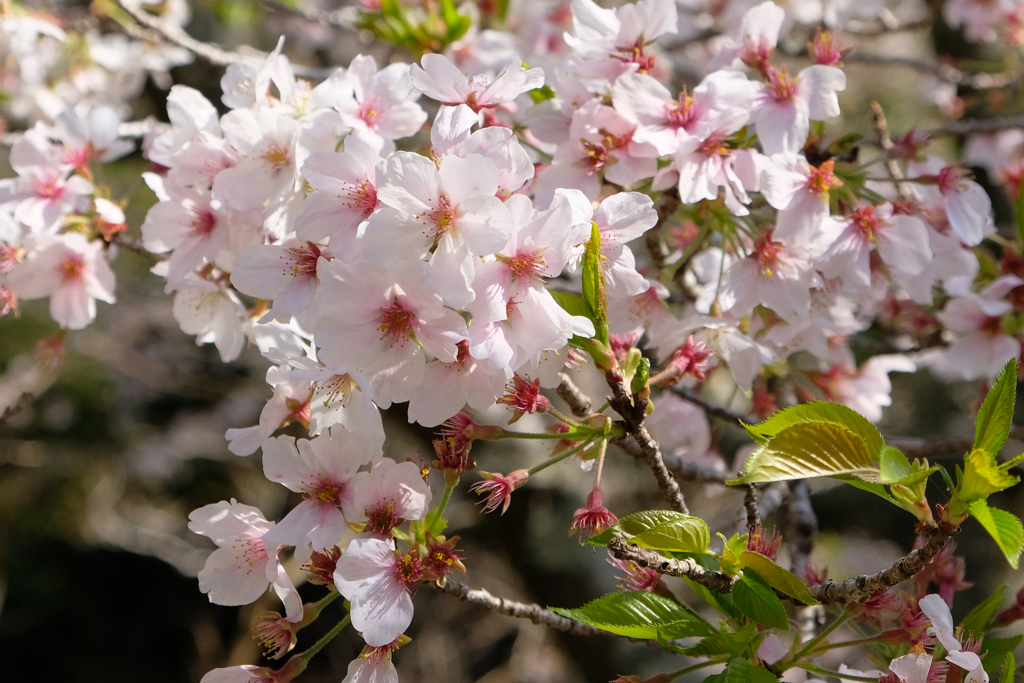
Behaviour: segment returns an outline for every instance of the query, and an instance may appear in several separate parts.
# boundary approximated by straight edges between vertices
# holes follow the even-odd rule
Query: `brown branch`
[[[882,106],[876,101],[872,101],[870,105],[873,112],[873,122],[877,134],[879,146],[887,153],[894,147],[890,134],[887,121]],[[903,180],[904,176],[896,159],[888,159],[885,164],[891,178],[898,181]],[[907,183],[897,183],[897,190],[902,198],[909,194]]]
[[[202,59],[216,66],[226,66],[237,63],[260,67],[265,61],[269,54],[255,51],[251,54],[244,54],[227,50],[211,43],[206,43],[195,39],[178,26],[148,13],[140,7],[136,7],[121,0],[116,0],[119,7],[145,28],[150,29],[165,41],[183,47]],[[334,69],[322,69],[295,64],[291,64],[295,75],[312,78],[326,78]]]
[[[786,535],[790,549],[791,563],[791,571],[799,577],[804,578],[809,557],[813,547],[813,539],[818,530],[817,519],[810,498],[810,486],[805,480],[790,482],[790,496],[788,508],[788,527]]]
[[[272,12],[301,18],[309,22],[331,27],[351,30],[355,30],[354,20],[359,15],[352,6],[331,11],[326,11],[313,8],[292,7],[276,0],[260,0],[261,5]]]
[[[761,526],[761,518],[758,508],[758,499],[759,489],[757,484],[752,483],[742,485],[745,489],[744,500],[744,508],[746,512],[746,526],[749,533],[753,534],[755,529]]]
[[[609,400],[609,405],[624,419],[618,424],[624,428],[627,437],[632,437],[639,449],[638,457],[647,463],[655,477],[659,487],[672,509],[685,514],[690,514],[678,483],[665,466],[658,443],[651,436],[644,425],[648,406],[648,399],[631,394],[624,381],[617,371],[606,371],[606,379],[613,393]],[[621,437],[613,441],[622,442],[625,437]]]
[[[527,619],[536,624],[545,625],[560,631],[574,635],[589,636],[605,635],[609,636],[614,634],[581,623],[558,614],[540,605],[514,601],[495,596],[483,589],[472,589],[465,585],[450,580],[437,590],[467,602],[472,603],[506,616]]]
[[[1021,75],[1017,73],[1006,72],[996,73],[968,73],[948,64],[937,63],[926,60],[897,56],[874,54],[869,54],[854,52],[843,59],[847,62],[856,62],[868,64],[884,64],[901,66],[932,75],[945,82],[978,90],[994,89],[1008,86],[1020,80]]]
[[[690,558],[680,560],[667,558],[652,550],[640,548],[636,545],[631,545],[621,538],[612,538],[608,544],[608,548],[617,559],[631,561],[643,567],[648,567],[664,575],[687,578],[713,591],[721,593],[727,593],[731,591],[734,579],[721,572],[707,570]]]
[[[973,446],[973,438],[953,439],[919,443],[915,441],[904,443],[899,437],[886,441],[900,448],[908,458],[925,458],[952,453],[960,453],[969,451]],[[1013,439],[1024,439],[1024,425],[1016,425],[1009,431],[1008,438]]]
[[[690,462],[686,462],[675,456],[663,456],[667,468],[677,480],[688,482],[703,483],[725,484],[727,480],[733,478],[731,474],[710,469]],[[639,450],[634,457],[639,457]],[[632,441],[628,445],[633,446]]]
[[[963,135],[975,133],[987,133],[1019,128],[1024,128],[1024,114],[1005,117],[994,117],[982,119],[965,119],[951,122],[929,130],[921,131],[926,135],[932,137],[951,135]]]
[[[715,405],[689,389],[679,386],[673,386],[671,389],[676,395],[700,407],[708,416],[718,418],[738,424],[746,420],[745,416],[723,407]]]
[[[559,374],[560,383],[556,389],[558,395],[570,408],[574,416],[582,420],[586,419],[591,415],[592,404],[591,399],[579,389],[568,375],[564,373]]]
[[[17,400],[6,408],[0,415],[0,426],[2,426],[12,417],[19,413],[29,404],[34,400],[35,396],[32,392],[27,391],[20,394]]]
[[[841,582],[827,580],[822,584],[811,587],[811,594],[822,603],[838,603],[863,602],[879,591],[888,589],[910,579],[931,563],[953,535],[958,532],[959,528],[933,528],[924,545],[901,558],[891,567],[872,576],[864,575],[849,578]]]

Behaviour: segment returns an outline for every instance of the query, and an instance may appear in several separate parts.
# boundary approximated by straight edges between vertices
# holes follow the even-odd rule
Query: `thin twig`
[[[591,399],[579,389],[568,375],[564,373],[559,374],[560,383],[556,389],[558,395],[570,408],[574,416],[582,420],[587,418],[591,415],[592,403]]]
[[[952,453],[960,453],[969,451],[973,446],[973,438],[952,439],[921,443],[914,441],[905,442],[899,437],[885,440],[898,448],[909,458],[925,458]],[[1024,439],[1024,425],[1018,425],[1011,428],[1008,434],[1008,439]]]
[[[880,13],[877,21],[869,21],[853,20],[847,21],[843,27],[843,31],[849,34],[861,36],[878,36],[893,33],[929,28],[934,21],[934,17],[929,13],[917,19],[902,22],[887,8]]]
[[[758,509],[758,497],[759,489],[757,484],[752,483],[743,485],[745,489],[744,500],[744,508],[746,511],[746,526],[749,534],[753,534],[756,528],[761,526],[761,518]]]
[[[887,153],[894,147],[890,134],[887,121],[882,106],[876,101],[872,101],[870,105],[873,112],[873,122],[877,134],[879,146]],[[888,159],[885,163],[890,176],[895,180],[902,180],[904,176],[896,159]],[[897,183],[897,189],[901,197],[905,197],[910,193],[906,183]]]
[[[681,481],[700,483],[724,484],[728,480],[736,476],[726,472],[721,472],[689,462],[684,461],[676,456],[662,456],[666,466],[675,478]],[[630,442],[630,446],[635,445]],[[635,457],[639,457],[639,453],[638,453]]]
[[[540,605],[519,602],[495,596],[483,589],[472,589],[465,585],[449,580],[438,590],[466,602],[473,603],[500,614],[517,618],[527,619],[536,624],[544,625],[569,634],[583,636],[614,635],[608,632],[581,623],[560,615]]]
[[[673,386],[672,391],[677,395],[703,409],[706,414],[712,417],[716,417],[724,420],[739,424],[745,420],[745,416],[723,407],[712,404],[699,395],[684,387],[678,386]]]
[[[643,567],[648,567],[664,575],[687,578],[715,592],[724,593],[731,592],[734,579],[721,572],[706,570],[689,557],[681,560],[667,558],[652,550],[640,548],[636,545],[631,545],[621,538],[613,538],[608,542],[608,547],[615,557],[621,560],[629,560]]]
[[[310,22],[341,29],[354,30],[354,23],[357,13],[353,7],[346,7],[331,11],[320,10],[312,7],[292,7],[276,0],[260,0],[260,4],[266,9],[276,13],[298,17]]]
[[[844,58],[844,61],[871,64],[883,64],[901,66],[932,75],[945,82],[978,90],[994,89],[1008,86],[1020,80],[1022,74],[1010,72],[990,73],[967,73],[951,65],[939,63],[908,57],[854,52]]]
[[[841,582],[827,580],[821,584],[811,587],[811,594],[822,603],[838,603],[863,602],[879,591],[888,589],[911,578],[931,563],[953,535],[958,532],[959,528],[933,528],[924,545],[901,558],[891,567],[872,576],[864,575],[849,578]]]
[[[213,44],[196,40],[180,27],[148,13],[140,7],[133,6],[121,0],[116,0],[118,6],[140,24],[158,33],[163,39],[186,49],[202,59],[216,66],[226,66],[236,63],[246,64],[254,66],[262,66],[269,54],[255,51],[251,54],[244,54],[227,50]],[[300,76],[319,79],[326,78],[333,70],[292,64],[293,73]]]
[[[813,539],[818,530],[818,524],[810,498],[810,487],[807,481],[803,480],[790,482],[789,488],[791,493],[788,508],[788,527],[786,535],[787,541],[790,548],[791,564],[791,571],[799,577],[804,578],[809,557],[813,547]]]
[[[994,117],[982,119],[964,119],[950,122],[945,125],[921,132],[928,137],[934,137],[950,135],[965,135],[975,133],[987,133],[1019,128],[1024,128],[1024,114],[1004,117]]]

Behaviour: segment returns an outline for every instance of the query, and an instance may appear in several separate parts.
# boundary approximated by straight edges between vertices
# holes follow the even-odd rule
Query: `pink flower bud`
[[[470,490],[483,494],[487,494],[482,512],[487,513],[494,511],[500,506],[502,507],[501,515],[505,513],[510,505],[512,492],[526,483],[529,477],[529,471],[521,469],[512,472],[508,475],[496,474],[480,471],[486,481],[478,482],[471,486]]]

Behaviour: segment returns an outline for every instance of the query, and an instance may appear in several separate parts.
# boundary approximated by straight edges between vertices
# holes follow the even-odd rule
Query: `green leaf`
[[[701,637],[713,635],[717,632],[696,614],[678,603],[646,591],[634,591],[610,594],[597,599],[578,609],[548,608],[560,615],[609,632],[629,637],[648,639],[659,638],[671,639],[696,636]]]
[[[1015,206],[1015,213],[1016,223],[1018,230],[1018,234],[1021,244],[1024,244],[1024,177],[1022,177],[1019,187],[1018,197]]]
[[[807,605],[820,604],[811,594],[807,586],[796,576],[778,565],[771,559],[759,553],[747,550],[741,553],[739,558],[746,568],[752,569],[767,583],[777,591],[801,601]]]
[[[863,439],[855,433],[837,424],[818,422],[798,424],[785,428],[762,445],[749,457],[741,477],[727,482],[731,485],[820,477],[834,477],[844,479],[856,479],[876,484],[880,481],[879,472]]]
[[[959,513],[959,503],[970,503],[976,500],[985,500],[992,494],[1014,486],[1020,481],[1019,477],[1009,474],[1000,468],[993,454],[981,449],[972,450],[965,458],[962,476],[958,477],[958,485],[953,499],[950,506],[951,513]]]
[[[910,476],[914,473],[910,463],[904,454],[893,446],[885,445],[880,454],[880,476],[881,482],[885,484],[902,483],[902,480]]]
[[[764,668],[753,664],[747,658],[735,657],[728,662],[721,675],[720,683],[778,683],[779,678]]]
[[[724,594],[711,591],[705,587],[687,578],[686,582],[694,592],[706,602],[712,608],[734,620],[739,621],[743,615],[736,607],[732,598],[731,594]]]
[[[618,537],[644,548],[662,551],[696,553],[704,553],[709,549],[710,533],[707,523],[699,518],[676,512],[654,510],[634,514],[621,519],[617,524],[587,540],[585,544],[606,546],[611,539]]]
[[[602,261],[604,257],[602,253],[600,231],[596,223],[592,223],[591,237],[586,245],[582,262],[582,281],[583,297],[594,314],[594,321],[597,339],[607,346],[608,342],[607,311],[607,302],[605,288],[605,281]]]
[[[582,296],[559,290],[551,289],[547,289],[557,304],[564,310],[571,315],[585,317],[593,321],[594,315],[586,301]]]
[[[999,683],[1014,683],[1016,665],[1014,656],[1012,652],[1007,652],[1004,660]]]
[[[1007,438],[1013,419],[1017,380],[1017,363],[1015,357],[1007,363],[997,377],[986,397],[980,409],[976,420],[975,431],[974,449],[981,449],[994,456],[998,455]],[[1018,214],[1018,222],[1022,218]]]
[[[527,92],[527,93],[536,105],[546,100],[553,99],[556,94],[548,85],[545,85],[540,88],[536,88]]]
[[[788,631],[790,626],[788,617],[784,605],[768,584],[753,569],[746,569],[743,574],[733,586],[732,594],[734,603],[737,609],[743,614],[759,624]]]
[[[791,407],[777,413],[758,425],[744,425],[752,438],[760,443],[766,443],[768,439],[778,435],[787,428],[800,424],[824,422],[842,426],[860,437],[864,442],[873,459],[878,459],[884,445],[881,434],[872,423],[855,411],[841,404],[823,401],[818,401]]]
[[[1017,569],[1020,555],[1024,547],[1024,527],[1019,519],[1011,513],[998,509],[989,507],[985,500],[977,500],[969,505],[969,511],[990,534],[997,543],[1013,569]]]
[[[964,633],[977,639],[982,638],[993,618],[1001,606],[1007,586],[1003,585],[999,587],[989,596],[977,605],[966,615],[961,623],[960,627]]]
[[[1012,653],[1024,638],[1021,634],[1013,637],[1003,638],[985,638],[983,642],[980,654],[983,658],[982,660],[985,671],[990,674],[994,674],[1000,664],[1004,662],[1007,654]]]

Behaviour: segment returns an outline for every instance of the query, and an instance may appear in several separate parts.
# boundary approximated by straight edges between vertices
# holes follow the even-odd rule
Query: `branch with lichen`
[[[679,559],[666,558],[658,552],[630,544],[622,538],[613,538],[608,543],[608,548],[617,559],[631,561],[642,567],[650,568],[663,575],[687,578],[715,592],[724,593],[731,592],[734,579],[721,572],[707,570],[691,558]]]
[[[901,558],[892,566],[872,576],[864,575],[849,578],[841,582],[829,580],[810,588],[812,595],[822,603],[838,603],[863,602],[879,591],[886,590],[908,580],[930,564],[959,528],[933,527],[924,545]]]
[[[590,416],[592,405],[591,399],[579,389],[568,375],[560,372],[559,376],[560,382],[556,390],[557,395],[569,406],[573,415],[579,419],[584,420]]]

